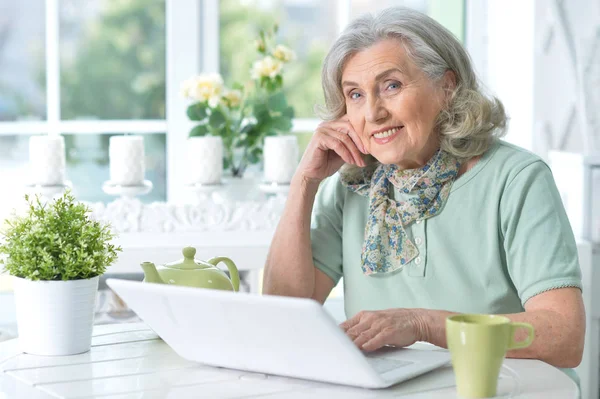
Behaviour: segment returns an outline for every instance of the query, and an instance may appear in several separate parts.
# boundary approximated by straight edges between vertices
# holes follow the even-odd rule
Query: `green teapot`
[[[234,262],[230,259],[226,257],[216,257],[212,258],[207,261],[200,261],[193,259],[196,253],[196,249],[192,247],[184,247],[183,252],[184,259],[157,267],[151,262],[143,262],[141,265],[145,275],[144,281],[154,283],[171,284],[185,286],[233,291],[239,291],[239,275],[238,270]],[[231,279],[221,270],[216,267],[219,262],[225,262],[230,274]]]

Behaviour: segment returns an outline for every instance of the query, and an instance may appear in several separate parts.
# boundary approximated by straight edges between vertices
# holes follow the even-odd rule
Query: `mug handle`
[[[534,329],[532,325],[528,323],[516,322],[511,322],[510,325],[511,330],[510,333],[510,339],[508,349],[518,349],[525,348],[531,345],[533,341],[534,337]],[[520,328],[524,328],[528,330],[528,334],[527,338],[523,341],[518,341],[520,342],[515,341],[515,331]]]
[[[240,280],[238,270],[234,262],[230,258],[226,257],[215,257],[208,260],[207,263],[209,263],[216,267],[219,262],[224,262],[226,265],[229,271],[234,291],[239,291]]]

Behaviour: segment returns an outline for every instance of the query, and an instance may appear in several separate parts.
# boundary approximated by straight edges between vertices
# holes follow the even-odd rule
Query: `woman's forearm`
[[[281,295],[303,297],[312,297],[314,289],[315,269],[312,260],[312,253],[310,237],[310,226],[312,209],[319,183],[307,181],[298,176],[293,179],[286,204],[273,238],[265,266],[263,284],[263,293],[273,295]]]
[[[535,333],[534,341],[529,347],[507,352],[507,357],[539,359],[557,367],[571,368],[576,366],[580,363],[583,349],[583,337],[581,333],[582,326],[575,323],[570,319],[555,311],[543,309],[503,315],[515,322],[525,322],[530,324],[534,327]],[[418,309],[416,312],[418,320],[419,340],[429,342],[437,346],[447,348],[445,321],[447,317],[456,313],[436,310]],[[517,341],[523,340],[526,335],[525,331],[518,330],[515,337]]]

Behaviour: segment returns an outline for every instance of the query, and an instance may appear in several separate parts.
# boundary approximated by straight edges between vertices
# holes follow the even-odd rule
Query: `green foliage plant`
[[[84,204],[77,201],[68,189],[63,195],[44,204],[36,194],[35,198],[25,195],[28,206],[24,215],[13,214],[11,218],[7,219],[0,233],[0,262],[4,267],[4,271],[14,276],[31,280],[70,280],[87,279],[102,275],[105,271],[117,258],[117,253],[123,250],[111,243],[114,236],[109,226],[89,217],[90,209]]]
[[[264,138],[268,136],[288,133],[291,129],[294,116],[294,108],[288,104],[283,87],[283,77],[284,65],[295,59],[295,53],[284,45],[276,43],[275,38],[278,28],[275,24],[271,30],[261,30],[254,44],[259,57],[251,66],[250,79],[243,84],[234,83],[230,89],[224,85],[221,74],[204,74],[189,79],[183,83],[183,95],[194,102],[187,107],[188,118],[198,124],[189,132],[189,137],[212,135],[222,137],[224,148],[224,169],[230,169],[233,177],[241,177],[249,164],[257,164],[262,158],[262,149]],[[242,156],[236,157],[237,152]]]

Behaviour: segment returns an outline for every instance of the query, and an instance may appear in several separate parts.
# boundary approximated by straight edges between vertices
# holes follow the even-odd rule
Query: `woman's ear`
[[[454,91],[456,87],[456,75],[453,70],[448,70],[444,73],[443,80],[443,87],[445,91],[450,92]]]

